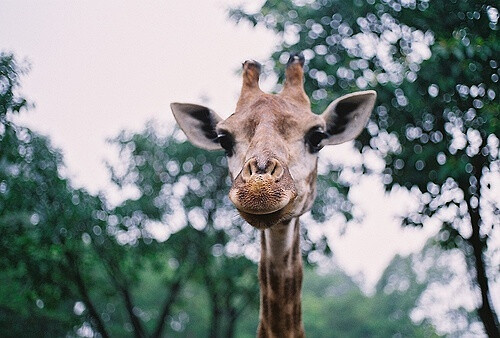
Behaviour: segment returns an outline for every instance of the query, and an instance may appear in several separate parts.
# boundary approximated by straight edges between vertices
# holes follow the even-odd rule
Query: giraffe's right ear
[[[218,136],[216,130],[216,124],[222,120],[215,112],[208,108],[200,105],[184,103],[171,103],[171,108],[174,116],[181,129],[183,130],[190,142],[194,145],[207,150],[217,150],[222,149],[218,141]]]

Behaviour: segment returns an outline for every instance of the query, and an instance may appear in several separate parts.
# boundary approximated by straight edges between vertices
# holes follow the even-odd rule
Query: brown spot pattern
[[[266,234],[261,235],[262,244],[261,258],[259,271],[261,287],[261,315],[258,333],[258,337],[303,337],[304,333],[301,316],[301,303],[302,267],[302,260],[300,255],[299,244],[300,237],[299,235],[300,229],[298,221],[288,225],[294,227],[293,242],[291,250],[285,253],[277,259],[267,254],[271,251],[266,246]],[[282,235],[286,234],[284,231]]]

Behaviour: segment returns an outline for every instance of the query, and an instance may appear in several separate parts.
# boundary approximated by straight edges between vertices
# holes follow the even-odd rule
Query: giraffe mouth
[[[260,215],[267,217],[285,208],[290,202],[294,200],[297,195],[296,190],[284,189],[276,185],[264,185],[254,184],[252,185],[246,185],[236,188],[230,190],[229,197],[238,210],[253,215]]]
[[[260,230],[268,229],[274,225],[290,219],[293,217],[291,205],[293,203],[290,203],[283,208],[273,212],[265,214],[254,214],[243,211],[237,208],[238,212],[244,220],[254,227]]]
[[[291,190],[280,190],[275,188],[274,194],[270,195],[264,194],[248,194],[247,190],[231,189],[229,196],[235,206],[243,219],[253,226],[258,229],[265,229],[289,219],[293,217],[294,203],[298,194],[295,189]]]

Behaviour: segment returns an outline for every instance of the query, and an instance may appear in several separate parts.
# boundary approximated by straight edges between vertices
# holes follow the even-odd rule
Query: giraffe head
[[[194,145],[209,150],[225,149],[232,183],[229,196],[243,218],[255,228],[264,229],[299,216],[311,208],[315,195],[318,151],[324,146],[338,144],[354,139],[365,127],[375,103],[376,95],[375,91],[364,91],[346,95],[332,102],[320,116],[311,112],[309,99],[303,88],[303,57],[299,55],[292,55],[286,68],[286,78],[282,92],[276,95],[264,93],[259,87],[260,65],[254,61],[246,61],[243,65],[243,84],[240,96],[234,113],[224,120],[209,108],[194,104],[172,103],[171,107],[175,118],[183,131]]]

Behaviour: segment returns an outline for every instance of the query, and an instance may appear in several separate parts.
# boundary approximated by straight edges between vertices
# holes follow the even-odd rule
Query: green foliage
[[[28,104],[26,100],[18,94],[20,76],[26,73],[27,69],[26,65],[18,63],[13,54],[0,52],[0,122],[3,126],[7,122],[8,114],[14,114],[18,113],[23,109],[27,108]]]
[[[142,297],[135,299],[132,314],[140,311],[132,330],[157,333],[166,330],[172,334],[186,330],[186,324],[190,319],[190,312],[182,309],[184,300],[180,298],[194,286],[201,286],[205,293],[210,315],[205,327],[196,327],[198,334],[212,336],[229,335],[243,310],[258,305],[258,284],[255,264],[243,255],[242,244],[253,241],[254,231],[250,226],[240,221],[234,222],[235,214],[226,195],[228,186],[225,158],[219,153],[206,153],[192,146],[171,130],[168,135],[161,133],[151,122],[142,133],[130,134],[123,132],[112,141],[118,148],[122,162],[110,167],[113,180],[119,187],[131,187],[137,191],[137,197],[126,201],[108,212],[106,229],[109,239],[96,245],[100,254],[105,260],[108,272],[118,290],[127,288],[130,295],[139,293]],[[168,296],[160,309],[151,301],[157,301],[157,292],[146,298],[143,290],[145,273],[149,276],[157,275],[156,280]],[[170,330],[165,323],[168,315],[170,323]],[[158,323],[164,323],[160,331]],[[157,242],[162,237],[165,242]],[[155,238],[155,233],[162,233]],[[116,240],[117,244],[108,243]],[[230,237],[234,239],[230,245]]]
[[[71,216],[64,206],[71,198],[64,180],[59,177],[58,168],[61,164],[61,155],[49,146],[47,139],[14,124],[10,121],[13,115],[28,107],[26,100],[18,96],[19,77],[26,70],[18,65],[11,54],[0,54],[0,229],[0,277],[3,287],[0,296],[0,306],[4,323],[13,316],[18,316],[27,323],[42,323],[48,332],[57,332],[70,329],[75,320],[70,316],[61,316],[62,311],[70,313],[72,305],[66,301],[71,293],[71,286],[65,283],[65,273],[60,262],[66,260],[60,246],[63,226],[62,218]],[[20,328],[13,325],[13,333]]]
[[[411,320],[409,314],[419,296],[419,290],[421,286],[416,283],[410,285],[418,290],[406,290],[402,292],[394,292],[386,293],[382,290],[377,290],[376,294],[370,297],[365,296],[353,281],[338,271],[336,274],[323,276],[306,276],[303,295],[304,313],[304,324],[309,336],[316,337],[323,337],[327,331],[331,337],[387,337],[397,335],[412,337],[427,337],[434,336],[433,329],[426,323],[415,325]],[[408,275],[401,275],[408,279]],[[385,280],[380,283],[385,285]],[[408,262],[408,257],[404,260]]]

